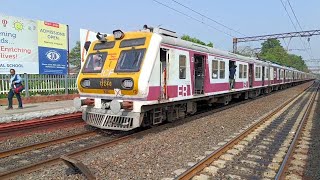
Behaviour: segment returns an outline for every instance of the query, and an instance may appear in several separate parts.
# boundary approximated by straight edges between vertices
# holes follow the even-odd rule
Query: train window
[[[218,61],[216,60],[212,60],[212,79],[218,79]]]
[[[110,41],[110,42],[99,43],[95,44],[95,45],[93,49],[93,50],[97,50],[110,49],[114,47],[115,43],[114,41]]]
[[[239,78],[243,78],[243,65],[241,63],[239,66]]]
[[[269,72],[270,74],[269,68],[266,68],[266,77],[269,78]]]
[[[129,50],[125,50],[121,51],[121,53],[115,69],[115,72],[138,72],[140,69],[141,63],[144,56],[145,50],[146,49],[133,49]]]
[[[225,79],[225,62],[224,61],[220,61],[220,79]]]
[[[138,38],[134,39],[122,40],[120,44],[120,48],[128,47],[139,46],[144,45],[146,40],[146,38]]]
[[[247,78],[247,65],[244,65],[243,67],[243,71],[244,73],[243,78]]]
[[[82,73],[99,73],[101,72],[107,56],[107,53],[96,53],[94,54],[89,54],[86,61],[82,71]]]
[[[259,67],[259,78],[263,77],[262,76],[262,67]]]
[[[261,68],[260,67],[256,67],[255,77],[258,78],[262,77],[261,76]]]
[[[186,79],[186,56],[184,55],[180,55],[179,58],[179,79]]]

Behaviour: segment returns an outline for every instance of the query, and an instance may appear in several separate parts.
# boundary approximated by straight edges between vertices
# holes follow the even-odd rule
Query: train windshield
[[[116,72],[138,72],[140,69],[141,63],[144,56],[145,50],[146,49],[132,49],[130,50],[123,50],[120,55],[115,71]]]
[[[100,73],[102,71],[103,67],[104,64],[107,56],[107,53],[96,53],[88,55],[86,62],[83,68],[82,73]]]

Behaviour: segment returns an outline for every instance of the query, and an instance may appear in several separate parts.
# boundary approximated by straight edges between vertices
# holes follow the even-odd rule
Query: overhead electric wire
[[[177,4],[180,4],[178,5],[182,6],[187,9],[203,17],[212,21],[212,22],[216,22],[215,23],[220,25],[227,29],[231,30],[231,31],[235,32],[244,36],[246,36],[246,35],[242,33],[227,26],[207,16],[185,5],[175,0],[171,0]]]
[[[294,16],[301,30],[303,30],[303,28],[302,28],[300,23],[294,11],[292,6],[291,5],[291,4],[289,0],[287,0],[287,1]]]
[[[286,7],[282,0],[279,1],[283,4],[282,5],[284,8],[286,12],[286,13],[288,16],[295,30],[298,31],[297,28],[290,15],[289,12],[288,12]],[[310,51],[309,53],[305,45],[306,44],[304,44],[302,39],[301,36],[299,38],[301,42],[301,43],[303,46],[306,52],[307,52],[311,59],[312,59],[312,57],[310,53]]]
[[[218,31],[231,37],[233,37],[230,33],[226,32],[223,31],[215,27],[200,20],[185,13],[171,7],[163,3],[156,0],[152,0],[155,2],[172,10],[185,16],[189,18],[199,22],[209,27]]]
[[[294,11],[292,6],[290,2],[290,0],[287,0],[287,1],[294,16],[296,20],[299,27],[300,27],[301,31],[303,31],[303,29],[297,17],[295,12]],[[310,41],[308,41],[308,44],[311,54],[313,60],[313,53],[311,47]]]

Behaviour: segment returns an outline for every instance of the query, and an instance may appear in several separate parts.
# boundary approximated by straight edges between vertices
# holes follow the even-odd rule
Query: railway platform
[[[14,105],[14,108],[11,110],[6,110],[4,109],[8,106],[0,106],[0,123],[6,123],[16,121],[21,121],[35,119],[41,119],[43,118],[57,115],[74,113],[81,110],[75,108],[73,105],[73,100],[67,100],[63,101],[55,101],[49,102],[33,103],[23,104],[24,108],[22,109],[18,109],[17,105]]]

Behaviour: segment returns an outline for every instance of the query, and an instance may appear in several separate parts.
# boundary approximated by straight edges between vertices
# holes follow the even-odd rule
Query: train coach
[[[313,79],[313,75],[273,63],[243,56],[197,44],[180,39],[175,32],[160,28],[150,28],[145,25],[144,30],[124,33],[120,30],[116,30],[109,36],[98,33],[96,42],[86,42],[87,58],[78,76],[77,83],[81,99],[75,99],[75,106],[83,108],[83,120],[88,124],[103,129],[121,130],[126,131],[142,126],[152,126],[166,121],[171,122],[197,112],[198,105],[203,103],[207,104],[220,103],[227,104],[234,98],[253,98],[261,94],[288,87]],[[234,84],[231,88],[229,77],[231,67],[235,68]]]

